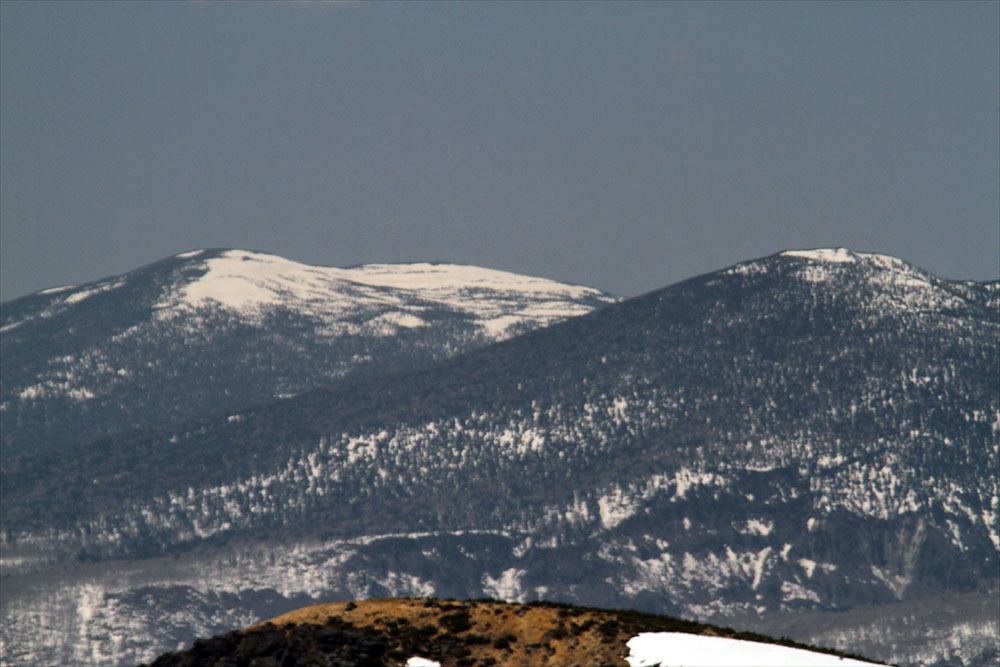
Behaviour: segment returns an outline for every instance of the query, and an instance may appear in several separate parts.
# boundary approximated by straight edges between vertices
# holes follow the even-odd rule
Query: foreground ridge
[[[795,649],[795,664],[875,665],[859,656],[814,647],[796,642],[714,625],[627,610],[613,610],[542,601],[519,604],[486,599],[461,601],[430,598],[402,598],[328,603],[305,607],[250,627],[208,639],[197,639],[190,650],[164,654],[152,662],[152,667],[182,667],[205,664],[250,664],[262,666],[293,664],[330,665],[424,665],[437,663],[444,667],[471,667],[475,665],[651,665],[635,655],[636,637],[639,633],[680,633],[673,636],[724,639]],[[742,643],[736,645],[746,659],[753,661],[752,650]],[[714,660],[725,658],[716,654]]]
[[[5,419],[0,439],[0,457],[39,453],[83,444],[109,434],[218,413],[234,413],[335,382],[351,381],[437,362],[466,351],[585,313],[621,299],[592,288],[468,265],[420,263],[363,265],[349,268],[314,266],[263,253],[236,249],[206,249],[182,253],[117,276],[80,285],[49,289],[2,304],[0,331],[4,377],[0,392],[0,412]]]

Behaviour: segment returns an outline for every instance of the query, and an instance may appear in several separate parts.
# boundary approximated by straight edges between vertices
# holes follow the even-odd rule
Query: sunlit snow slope
[[[625,659],[631,667],[856,667],[877,664],[874,663],[777,645],[746,641],[730,638],[706,636],[683,633],[641,633],[627,643],[631,653]]]
[[[325,318],[335,330],[351,313],[381,306],[391,306],[395,315],[368,324],[382,327],[383,334],[395,334],[397,328],[426,326],[429,322],[420,317],[432,305],[468,314],[490,339],[501,339],[510,327],[526,322],[541,325],[560,319],[586,313],[591,309],[581,303],[585,299],[613,300],[595,289],[559,283],[555,281],[466,265],[421,263],[407,264],[371,264],[348,268],[310,266],[272,255],[238,250],[231,250],[208,255],[184,253],[184,257],[202,259],[205,274],[170,291],[158,305],[160,317],[169,317],[193,309],[214,304],[247,315],[263,316],[269,308],[285,306],[301,313]]]

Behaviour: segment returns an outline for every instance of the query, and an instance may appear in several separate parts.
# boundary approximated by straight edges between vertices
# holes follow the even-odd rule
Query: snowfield
[[[625,658],[630,667],[724,667],[843,667],[872,665],[876,664],[816,652],[776,645],[727,638],[678,633],[641,633],[627,642],[631,654]]]
[[[588,297],[608,302],[615,301],[595,289],[501,271],[465,265],[421,263],[403,264],[371,264],[348,268],[311,266],[272,255],[241,250],[230,250],[203,261],[205,275],[176,289],[157,305],[163,317],[213,304],[236,311],[251,312],[265,307],[293,303],[315,314],[329,315],[356,307],[359,301],[407,309],[407,295],[417,295],[426,300],[477,316],[492,333],[498,334],[525,318],[546,322],[582,314],[591,309],[574,302]],[[423,324],[415,315],[407,314],[409,328]],[[516,309],[517,317],[510,317],[511,308]],[[191,253],[181,253],[180,258],[192,257]]]
[[[878,664],[810,651],[769,644],[726,638],[680,633],[661,632],[657,633],[641,633],[627,642],[631,654],[625,658],[630,667],[851,667],[868,666]],[[440,662],[415,655],[407,660],[406,667],[442,667]]]
[[[409,658],[406,664],[406,667],[441,667],[441,663],[437,661],[417,656]]]

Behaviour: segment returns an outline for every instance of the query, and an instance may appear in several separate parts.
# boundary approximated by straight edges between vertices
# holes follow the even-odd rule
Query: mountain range
[[[540,598],[712,620],[737,619],[746,627],[791,627],[788,615],[810,613],[817,623],[791,636],[808,643],[828,622],[840,629],[824,643],[894,663],[973,664],[1000,654],[995,608],[1000,560],[998,464],[1000,432],[1000,283],[945,280],[890,256],[826,249],[779,252],[621,302],[595,290],[544,283],[564,301],[508,287],[521,279],[489,273],[489,288],[516,295],[508,311],[476,311],[479,300],[463,280],[488,271],[468,268],[439,277],[436,307],[404,286],[433,267],[359,267],[351,294],[406,295],[345,324],[346,335],[323,337],[332,325],[308,307],[279,309],[281,300],[338,277],[298,268],[260,275],[286,260],[234,250],[176,257],[113,280],[4,303],[3,460],[3,661],[134,663],[207,636],[318,601],[395,596],[492,597],[520,602]],[[166,369],[152,381],[125,382],[122,396],[195,397],[185,408],[142,409],[112,398],[115,382],[90,382],[143,366]],[[326,358],[288,387],[255,351]],[[363,336],[371,362],[351,346],[362,322],[391,322],[397,361],[382,363],[376,336]],[[75,350],[112,348],[126,331],[134,331],[129,364],[86,365]],[[490,330],[522,331],[510,316],[534,312],[539,301],[550,320],[533,319],[519,335],[478,348]],[[187,321],[164,340],[141,334],[160,311]],[[871,625],[871,611],[895,606],[910,624]],[[435,312],[455,337],[428,351],[435,334]],[[117,296],[107,309],[75,315],[67,310]],[[294,319],[299,327],[272,340],[267,332]],[[941,600],[960,600],[951,616],[933,611]],[[101,435],[82,426],[92,405]],[[231,404],[219,394],[257,385]],[[347,352],[363,362],[341,374]],[[32,401],[61,400],[37,411]]]

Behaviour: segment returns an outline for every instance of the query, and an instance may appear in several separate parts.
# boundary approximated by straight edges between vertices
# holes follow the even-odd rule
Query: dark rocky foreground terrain
[[[624,665],[629,651],[626,642],[640,632],[680,632],[746,640],[816,650],[805,645],[787,640],[664,616],[627,611],[590,608],[544,602],[516,604],[488,600],[470,601],[443,601],[428,599],[388,599],[313,605],[249,628],[195,641],[190,650],[164,654],[152,662],[152,667],[192,667],[200,665],[271,667],[309,665],[329,667],[403,665],[414,655],[439,662],[444,667],[465,667],[499,665]],[[839,652],[824,651],[835,655],[864,659]]]

